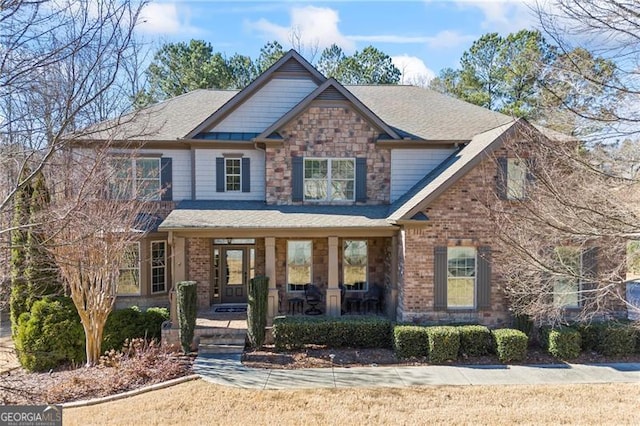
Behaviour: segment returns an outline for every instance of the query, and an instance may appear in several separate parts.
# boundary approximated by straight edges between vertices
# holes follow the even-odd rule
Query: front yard
[[[119,401],[88,407],[63,410],[64,423],[69,425],[108,424],[270,424],[289,425],[314,424],[358,425],[363,424],[575,424],[637,424],[639,384],[573,385],[545,386],[466,386],[418,387],[402,389],[387,388],[333,389],[282,391],[247,390],[223,387],[198,380]]]

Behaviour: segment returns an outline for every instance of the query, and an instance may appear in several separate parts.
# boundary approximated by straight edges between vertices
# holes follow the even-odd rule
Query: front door
[[[249,280],[254,277],[255,252],[253,247],[241,246],[223,246],[218,248],[219,258],[218,267],[220,268],[217,275],[220,279],[220,299],[221,303],[247,303],[247,289]]]

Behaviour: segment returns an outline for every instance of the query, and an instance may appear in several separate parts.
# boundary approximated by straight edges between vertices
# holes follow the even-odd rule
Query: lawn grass
[[[63,413],[65,425],[112,424],[184,424],[291,425],[434,424],[592,424],[637,424],[639,384],[522,385],[514,386],[447,386],[402,388],[353,388],[282,391],[271,390],[263,391],[224,387],[197,380],[161,390],[114,402],[83,408],[65,409]]]

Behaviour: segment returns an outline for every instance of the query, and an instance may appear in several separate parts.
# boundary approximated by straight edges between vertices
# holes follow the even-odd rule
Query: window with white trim
[[[469,247],[458,246],[454,247],[448,247],[447,252],[447,308],[452,309],[473,309],[475,305],[476,281],[476,247]]]
[[[351,158],[304,158],[304,200],[313,201],[353,201],[355,198],[355,159]]]
[[[122,263],[119,269],[118,285],[117,290],[117,295],[140,295],[140,242],[136,242],[128,245],[124,254]]]
[[[167,272],[167,253],[166,251],[167,245],[166,241],[152,241],[150,246],[151,256],[151,266],[150,270],[151,274],[151,293],[159,293],[166,292]]]
[[[368,253],[366,240],[345,240],[343,250],[343,283],[348,291],[368,291],[368,286],[367,270],[368,268]]]
[[[287,291],[304,291],[306,285],[312,282],[312,241],[291,240],[287,242]]]
[[[582,267],[582,260],[581,251],[578,247],[561,246],[554,249],[556,262],[555,269],[555,275],[553,281],[553,302],[555,307],[572,308],[577,308],[579,305],[579,296],[581,288],[580,283],[580,279]]]
[[[160,158],[149,158],[140,157],[136,158],[115,158],[111,160],[111,165],[115,169],[110,183],[110,190],[112,198],[121,199],[131,199],[160,200],[161,192]]]
[[[506,194],[508,200],[521,200],[525,198],[526,194],[527,168],[525,160],[518,158],[507,158],[507,171]]]
[[[241,158],[225,158],[225,191],[230,192],[237,191],[241,191],[242,186],[241,185],[241,169]]]

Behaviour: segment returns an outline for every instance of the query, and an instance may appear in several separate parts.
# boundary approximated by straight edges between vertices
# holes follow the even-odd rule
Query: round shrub
[[[47,298],[47,297],[36,302],[32,305],[30,313],[23,313],[19,318],[15,344],[19,360],[22,366],[29,371],[45,371],[66,363],[82,363],[86,360],[84,331],[77,311],[71,299],[66,297]]]
[[[394,327],[394,346],[395,352],[398,358],[407,358],[427,356],[429,349],[429,341],[426,327],[403,325]]]
[[[498,329],[492,331],[496,346],[496,351],[500,361],[504,363],[516,361],[523,361],[526,357],[528,342],[528,338],[526,334],[519,330],[511,329]]]
[[[489,354],[491,351],[493,342],[492,341],[490,330],[486,326],[478,325],[465,325],[457,327],[460,335],[460,355],[464,354],[468,356],[483,356]]]
[[[430,327],[427,327],[427,331],[429,343],[429,361],[433,363],[441,363],[450,360],[454,360],[457,358],[460,346],[460,336],[457,328],[453,326],[434,326]]]
[[[134,306],[129,308],[112,311],[107,319],[103,336],[102,353],[113,349],[120,350],[127,339],[141,338],[152,339],[160,339],[161,333],[161,326],[163,322],[169,319],[169,311],[165,308],[150,308],[143,312],[138,307]]]
[[[550,354],[557,358],[565,360],[572,359],[578,357],[581,351],[581,336],[578,330],[567,327],[564,327],[550,330],[548,334],[548,350]]]

